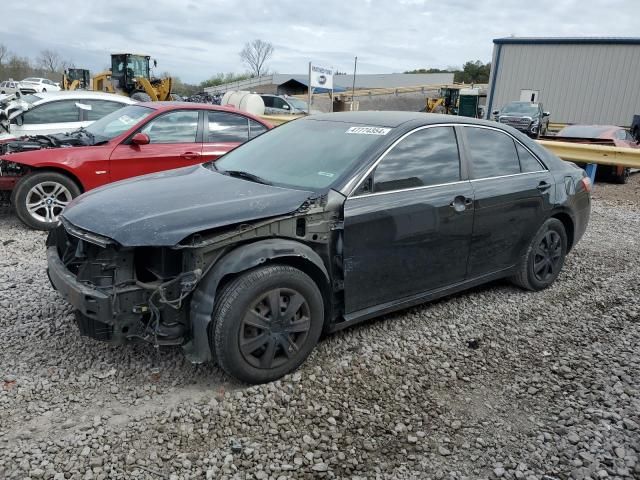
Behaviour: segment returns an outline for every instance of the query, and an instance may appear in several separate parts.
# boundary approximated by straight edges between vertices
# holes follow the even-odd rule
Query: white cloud
[[[27,2],[3,2],[0,6],[0,41],[17,54],[34,58],[41,49],[50,48],[73,60],[76,65],[99,71],[109,64],[109,54],[116,51],[129,51],[148,54],[157,59],[159,72],[168,71],[186,81],[198,82],[218,72],[244,71],[238,55],[245,42],[258,38],[274,43],[275,52],[269,66],[280,73],[300,73],[305,71],[308,60],[334,66],[343,71],[352,71],[353,56],[358,55],[360,73],[396,72],[414,68],[459,65],[468,60],[490,61],[493,39],[513,34],[519,36],[637,36],[636,19],[640,17],[640,3],[635,0],[613,0],[605,3],[592,0],[539,0],[533,4],[529,1],[488,0],[483,2],[464,0],[433,1],[413,0],[394,2],[376,0],[326,1],[312,4],[289,0],[256,0],[249,2],[225,0],[204,0],[187,3],[157,0],[150,5],[121,0],[97,3],[75,0],[58,1],[32,0]]]

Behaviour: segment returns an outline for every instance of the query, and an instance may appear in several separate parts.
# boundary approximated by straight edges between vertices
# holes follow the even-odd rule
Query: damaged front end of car
[[[11,134],[11,122],[28,110],[29,104],[21,100],[19,94],[11,94],[0,99],[0,139],[5,135]]]
[[[181,345],[188,359],[195,363],[211,360],[208,332],[217,290],[227,277],[270,261],[282,261],[308,268],[310,274],[332,291],[328,269],[338,268],[336,246],[341,244],[336,237],[341,235],[338,206],[345,199],[335,191],[335,197],[311,199],[289,214],[192,234],[173,246],[145,246],[125,247],[110,239],[78,228],[62,217],[61,225],[51,232],[47,240],[48,272],[52,284],[74,308],[80,333],[98,340],[121,344],[132,341],[142,341],[157,345]]]
[[[182,252],[168,248],[155,248],[151,251],[143,247],[121,247],[112,240],[77,228],[63,219],[60,226],[51,232],[47,240],[48,272],[52,284],[76,310],[76,321],[82,335],[118,344],[139,340],[160,344],[180,344],[184,335],[186,320],[184,306],[185,300],[200,280],[202,273],[200,269],[183,271]]]

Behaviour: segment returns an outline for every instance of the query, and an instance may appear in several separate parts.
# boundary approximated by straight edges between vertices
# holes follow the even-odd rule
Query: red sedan
[[[64,207],[75,197],[88,190],[113,182],[137,176],[215,160],[240,144],[263,133],[272,127],[261,119],[234,109],[194,103],[162,102],[151,102],[127,106],[104,117],[86,128],[71,133],[23,138],[0,145],[0,191],[11,191],[11,200],[17,215],[24,223],[34,228],[48,230],[55,226]]]

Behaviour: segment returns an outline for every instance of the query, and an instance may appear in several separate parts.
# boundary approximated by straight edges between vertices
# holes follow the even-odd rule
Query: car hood
[[[313,192],[266,185],[224,175],[201,165],[197,165],[129,179],[93,190],[76,198],[61,215],[75,227],[112,239],[124,246],[174,246],[189,235],[203,231],[290,213],[298,209],[309,197],[314,196]]]
[[[23,162],[27,164],[30,161],[36,162],[42,157],[26,155],[24,154],[45,150],[73,147],[93,147],[91,139],[78,131],[72,132],[54,134],[25,136],[18,138],[9,137],[5,139],[0,136],[0,141],[4,142],[0,148],[0,154],[5,154],[10,153],[16,155],[23,155],[19,157],[12,157],[11,159],[17,162]]]

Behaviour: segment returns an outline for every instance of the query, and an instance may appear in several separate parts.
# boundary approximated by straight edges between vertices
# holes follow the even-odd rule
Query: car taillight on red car
[[[589,177],[583,177],[580,181],[585,191],[590,192],[591,192],[592,187],[592,183]]]

